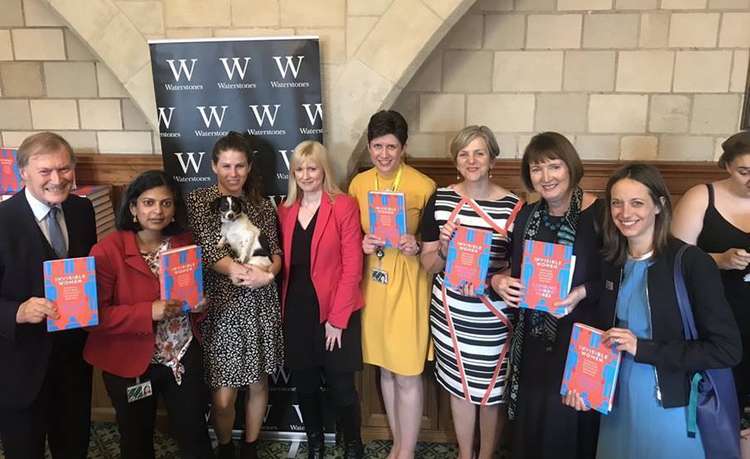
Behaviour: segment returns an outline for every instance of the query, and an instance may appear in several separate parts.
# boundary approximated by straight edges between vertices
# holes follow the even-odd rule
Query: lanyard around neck
[[[390,191],[397,192],[401,181],[403,169],[403,164],[400,164],[395,176],[395,178],[391,187]],[[378,173],[376,169],[375,174],[375,190],[380,192]]]

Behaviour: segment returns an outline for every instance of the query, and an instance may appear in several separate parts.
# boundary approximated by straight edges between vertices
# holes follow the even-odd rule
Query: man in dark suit
[[[55,303],[44,298],[43,261],[53,259],[87,256],[96,239],[94,212],[90,201],[70,194],[74,179],[75,156],[69,144],[57,134],[46,132],[29,136],[18,149],[18,161],[25,188],[0,205],[0,435],[7,459],[43,459],[46,436],[53,458],[86,459],[90,426],[91,368],[81,357],[87,333],[81,329],[50,333],[46,331],[46,318],[59,318]]]

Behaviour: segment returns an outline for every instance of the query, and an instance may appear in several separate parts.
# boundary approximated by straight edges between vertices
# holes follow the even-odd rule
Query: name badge
[[[136,401],[150,397],[153,394],[152,389],[151,380],[140,383],[140,378],[136,378],[136,384],[126,388],[127,399],[128,403],[132,403]]]
[[[371,279],[376,282],[382,284],[388,284],[388,274],[387,272],[383,270],[378,268],[373,268],[371,274]]]

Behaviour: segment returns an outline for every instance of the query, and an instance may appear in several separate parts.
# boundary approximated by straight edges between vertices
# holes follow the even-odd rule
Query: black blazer
[[[50,353],[53,346],[69,346],[82,352],[87,334],[81,329],[51,333],[47,333],[45,320],[38,324],[16,324],[16,315],[20,304],[32,297],[44,297],[43,262],[57,257],[38,225],[23,190],[0,204],[0,408],[21,408],[29,406],[38,394],[48,367]],[[86,257],[96,240],[96,229],[93,206],[89,200],[71,194],[62,205],[65,218],[69,242],[68,257]]]
[[[668,408],[688,405],[689,379],[696,370],[733,367],[739,363],[742,357],[742,346],[739,331],[733,315],[724,295],[719,272],[712,258],[697,247],[691,246],[683,254],[682,269],[699,337],[697,341],[685,341],[682,322],[676,296],[673,276],[676,251],[685,243],[670,237],[667,250],[656,258],[655,263],[648,268],[647,291],[651,315],[652,339],[638,339],[635,361],[655,365],[662,399],[662,406]],[[604,314],[599,320],[599,326],[605,330],[615,325],[616,304],[623,267],[605,263],[603,268],[604,284],[599,311]]]

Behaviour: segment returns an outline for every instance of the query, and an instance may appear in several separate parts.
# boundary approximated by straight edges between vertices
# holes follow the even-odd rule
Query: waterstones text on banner
[[[149,42],[151,57],[161,144],[165,171],[176,179],[185,192],[216,183],[211,167],[211,151],[216,141],[230,131],[245,132],[251,134],[255,154],[254,165],[261,168],[265,193],[270,196],[278,196],[286,193],[290,157],[295,146],[303,140],[323,140],[323,112],[321,92],[319,43],[318,37],[273,38],[246,39],[153,40]]]

